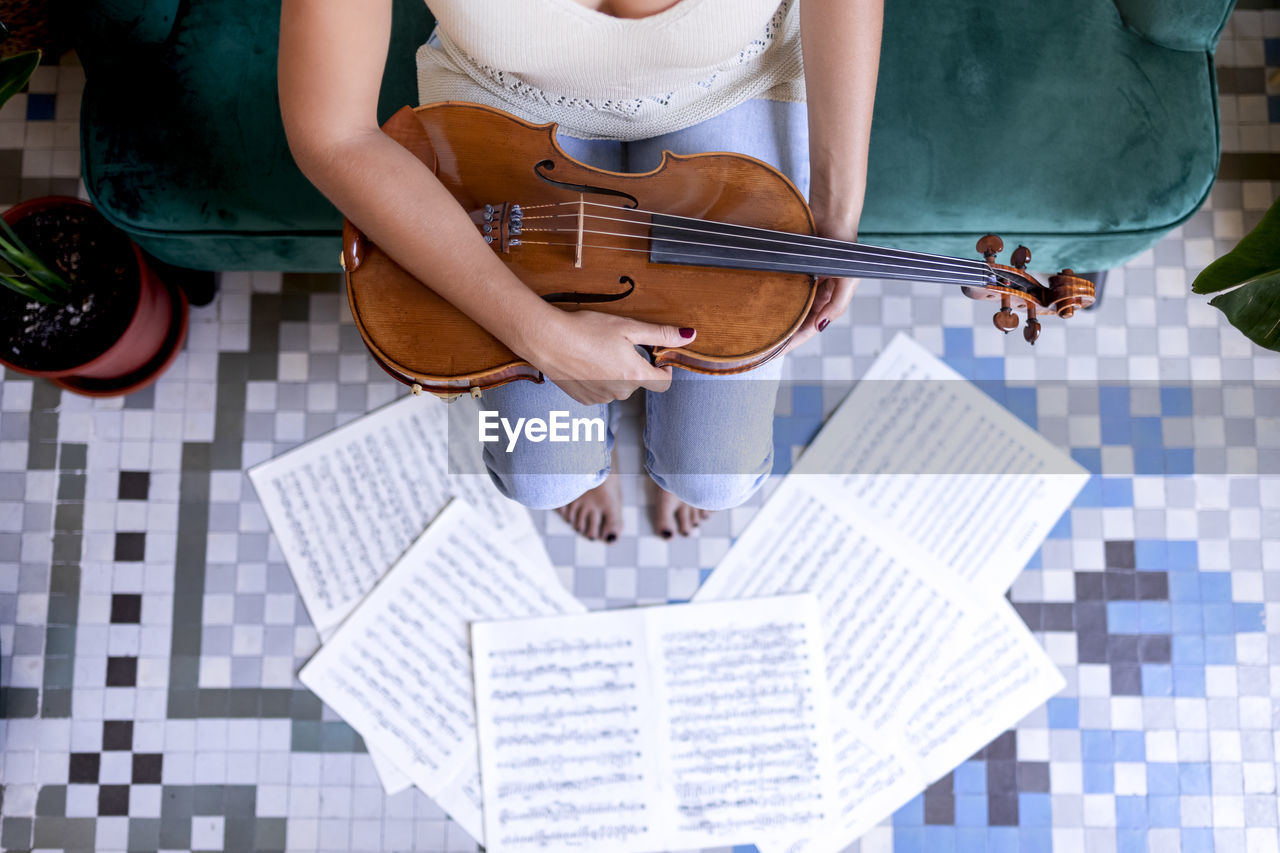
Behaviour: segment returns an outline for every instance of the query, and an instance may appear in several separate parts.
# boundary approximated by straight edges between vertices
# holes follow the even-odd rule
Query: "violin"
[[[748,371],[780,353],[808,316],[819,277],[861,277],[955,284],[970,299],[999,301],[993,324],[1008,334],[1025,315],[1024,338],[1033,345],[1040,332],[1040,315],[1066,317],[1094,302],[1094,284],[1066,269],[1042,283],[1025,270],[1031,252],[1020,245],[1007,266],[994,262],[1003,245],[999,237],[987,234],[976,243],[982,261],[880,247],[819,237],[806,200],[786,176],[758,159],[728,152],[681,156],[666,151],[659,166],[648,173],[617,173],[588,166],[568,156],[555,141],[555,124],[536,125],[481,104],[443,102],[397,111],[382,128],[434,172],[513,273],[544,300],[570,311],[582,308],[624,315],[647,322],[696,327],[698,336],[689,346],[651,348],[651,362],[710,374]],[[543,382],[542,375],[474,321],[400,267],[348,220],[344,222],[342,261],[353,318],[373,358],[392,376],[415,389],[446,396],[479,391],[520,379]]]

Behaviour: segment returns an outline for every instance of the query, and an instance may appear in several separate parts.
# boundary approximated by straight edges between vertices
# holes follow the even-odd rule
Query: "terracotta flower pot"
[[[105,350],[79,364],[54,370],[33,369],[14,363],[0,353],[0,362],[16,371],[49,379],[60,386],[88,396],[115,396],[130,393],[151,384],[164,372],[180,350],[186,334],[189,318],[187,300],[181,290],[167,286],[148,265],[140,249],[121,232],[117,232],[119,240],[128,242],[135,260],[139,279],[137,300],[128,324],[117,340]],[[2,215],[12,225],[26,217],[50,208],[77,206],[93,209],[87,201],[65,196],[49,196],[24,202],[14,206]]]

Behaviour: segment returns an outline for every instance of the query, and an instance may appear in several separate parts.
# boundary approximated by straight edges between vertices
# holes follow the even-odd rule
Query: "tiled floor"
[[[1011,591],[1011,598],[1068,679],[1068,689],[905,807],[861,842],[861,850],[1277,851],[1277,757],[1280,752],[1280,638],[1263,627],[1280,623],[1280,356],[1255,349],[1188,288],[1194,273],[1237,241],[1280,191],[1280,78],[1280,11],[1235,13],[1221,45],[1224,175],[1205,210],[1110,278],[1101,309],[1045,330],[1035,351],[990,330],[985,309],[904,286],[865,282],[848,317],[790,360],[795,383],[783,397],[777,428],[780,473],[883,345],[902,328],[993,391],[1035,380],[1005,397],[1012,408],[1096,474]],[[225,274],[215,304],[193,310],[188,348],[156,387],[123,400],[92,402],[13,374],[0,387],[0,675],[7,719],[0,720],[0,847],[5,849],[466,850],[474,845],[416,791],[385,798],[359,740],[294,679],[317,643],[243,469],[402,393],[367,358],[333,276]],[[687,599],[760,502],[718,516],[694,539],[663,542],[648,529],[639,477],[627,477],[627,535],[610,547],[577,539],[552,515],[538,514],[551,553],[573,591],[592,607]],[[30,90],[0,112],[0,205],[49,192],[75,192],[79,68],[70,60],[40,69]]]

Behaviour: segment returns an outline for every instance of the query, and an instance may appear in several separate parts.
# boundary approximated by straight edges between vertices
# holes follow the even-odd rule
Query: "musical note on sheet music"
[[[596,853],[688,848],[745,843],[820,830],[827,820],[834,776],[817,607],[811,597],[790,597],[699,606],[659,607],[504,623],[478,623],[472,627],[487,847],[494,853],[533,851],[546,844],[586,849]]]

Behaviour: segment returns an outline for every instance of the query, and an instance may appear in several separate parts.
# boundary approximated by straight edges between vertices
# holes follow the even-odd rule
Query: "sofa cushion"
[[[989,231],[1034,249],[1033,269],[1068,266],[1088,271],[1118,264],[1195,211],[1212,185],[1218,159],[1215,76],[1210,54],[1165,49],[1125,26],[1111,0],[1046,3],[1035,0],[953,0],[924,10],[899,3],[886,3],[886,24],[861,239],[953,254],[973,254],[976,238]]]

